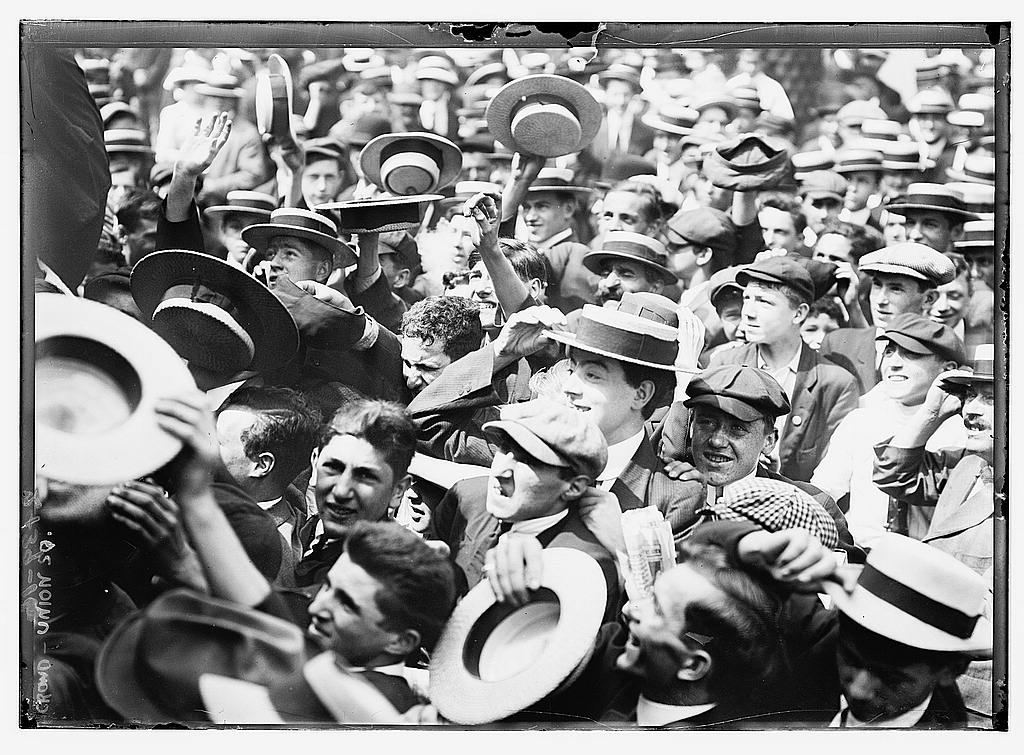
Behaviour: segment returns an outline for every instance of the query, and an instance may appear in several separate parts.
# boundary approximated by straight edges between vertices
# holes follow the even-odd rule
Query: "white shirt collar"
[[[717,703],[712,703],[697,705],[672,705],[651,701],[641,694],[638,699],[636,715],[638,724],[642,726],[663,726],[674,722],[692,718],[715,707]]]
[[[845,728],[910,728],[914,726],[920,721],[929,705],[932,698],[930,693],[926,699],[912,709],[892,719],[886,720],[878,720],[870,722],[862,722],[856,719],[851,712],[847,712],[848,704],[844,696],[840,696],[840,711],[830,724],[830,728],[836,728],[844,726],[843,721],[843,716],[846,712]]]
[[[605,468],[597,477],[597,482],[605,482],[617,479],[635,454],[645,436],[644,429],[642,428],[637,433],[617,443],[608,446],[608,458]]]
[[[568,509],[564,509],[556,514],[536,518],[513,523],[509,531],[521,534],[532,535],[536,535],[552,527],[568,515]]]
[[[797,373],[802,352],[802,346],[797,348],[797,349],[793,357],[785,367],[792,373]],[[758,365],[760,369],[771,372],[771,371],[761,351],[760,346],[755,347],[758,360]]]
[[[400,677],[404,677],[404,662],[397,662],[389,665],[369,668],[363,667],[350,667],[345,670],[352,672],[361,672],[372,671],[384,674]]]
[[[707,491],[707,501],[709,505],[715,500],[723,496],[728,487],[755,478],[757,473],[758,466],[755,464],[754,468],[747,474],[741,478],[719,488],[709,485]]]
[[[266,501],[257,502],[257,504],[262,510],[266,511],[272,508],[283,499],[283,496],[280,496],[275,499],[270,500]]]
[[[567,239],[572,235],[573,231],[572,227],[569,227],[536,244],[535,246],[539,249],[549,249],[553,246]]]

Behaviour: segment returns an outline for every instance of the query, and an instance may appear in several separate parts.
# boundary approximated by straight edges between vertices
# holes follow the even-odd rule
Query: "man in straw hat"
[[[791,714],[782,719],[794,724],[852,728],[965,728],[967,721],[963,700],[955,684],[973,658],[991,658],[990,592],[982,578],[952,557],[916,540],[892,533],[884,534],[872,550],[863,568],[840,567],[833,553],[816,538],[795,530],[772,533],[760,530],[754,523],[723,522],[707,525],[702,536],[723,546],[732,561],[766,571],[784,588],[793,592],[785,601],[781,616],[782,628],[792,658],[797,661],[792,682],[796,698]],[[826,592],[834,606],[826,610],[818,600],[799,592]]]
[[[869,298],[873,326],[865,328],[841,328],[826,335],[819,350],[820,355],[849,370],[858,379],[861,395],[877,384],[879,377],[878,369],[883,351],[882,342],[876,340],[892,317],[903,313],[924,314],[938,296],[936,287],[952,280],[955,272],[953,264],[946,256],[923,244],[908,241],[865,254],[859,261],[859,270],[870,275],[872,281]]]
[[[779,471],[788,478],[808,481],[826,449],[822,440],[830,437],[840,422],[856,405],[858,392],[854,378],[842,368],[825,362],[801,338],[801,328],[814,297],[813,280],[803,265],[790,257],[771,257],[758,261],[737,273],[736,282],[745,288],[741,322],[747,345],[719,353],[709,362],[712,367],[728,364],[756,366],[772,375],[785,392],[790,405],[789,410],[774,419],[779,438]]]
[[[887,204],[886,208],[907,218],[906,230],[908,240],[930,246],[940,252],[953,251],[953,245],[963,234],[963,226],[966,221],[976,220],[978,216],[967,209],[959,192],[940,184],[914,183],[909,185],[906,194]]]

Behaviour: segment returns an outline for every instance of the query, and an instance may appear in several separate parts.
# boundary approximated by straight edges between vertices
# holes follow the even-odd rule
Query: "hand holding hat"
[[[483,193],[477,193],[465,203],[462,209],[462,214],[467,217],[471,217],[476,223],[477,236],[473,239],[478,248],[491,249],[498,249],[498,235],[501,219],[500,198],[496,198]]]
[[[964,370],[955,369],[942,372],[935,379],[929,388],[924,401],[919,410],[919,417],[937,426],[949,418],[960,413],[963,407],[963,396],[950,384],[949,379],[964,375]]]
[[[483,571],[492,589],[496,601],[518,607],[529,602],[529,591],[539,589],[543,573],[542,547],[537,538],[531,535],[509,532],[499,538],[497,544],[486,553],[486,561]]]
[[[565,315],[559,310],[546,305],[538,305],[511,315],[499,333],[493,344],[495,359],[508,363],[537,352],[551,341],[543,331],[563,332],[567,330]]]
[[[819,593],[825,581],[837,582],[849,592],[856,581],[857,571],[849,569],[841,569],[833,551],[825,547],[818,538],[805,528],[795,527],[772,532],[762,529],[750,533],[739,540],[736,547],[738,556],[743,563],[767,571],[776,580],[797,591]]]

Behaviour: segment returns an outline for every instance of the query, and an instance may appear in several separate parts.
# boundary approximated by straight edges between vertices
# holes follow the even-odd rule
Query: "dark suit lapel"
[[[806,344],[802,344],[791,404],[791,410],[783,430],[783,436],[788,437],[794,428],[792,421],[793,417],[797,416],[801,417],[801,424],[805,423],[813,395],[813,391],[819,378],[816,359],[813,351]]]
[[[645,427],[644,437],[632,458],[611,487],[611,491],[617,498],[623,511],[641,507],[646,504],[648,490],[653,473],[659,463],[651,443],[649,433]]]

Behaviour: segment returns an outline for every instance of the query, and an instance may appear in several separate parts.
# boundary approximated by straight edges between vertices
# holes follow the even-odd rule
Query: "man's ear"
[[[254,467],[249,477],[264,478],[271,474],[276,465],[276,459],[273,453],[265,451],[258,455],[254,462]]]
[[[655,281],[651,281],[651,292],[657,294],[661,294],[665,286],[664,282],[660,280]]]
[[[708,265],[711,261],[713,256],[713,250],[709,247],[703,247],[696,251],[695,252],[695,263],[700,266]]]
[[[528,288],[530,293],[533,298],[538,301],[542,301],[545,294],[546,284],[538,278],[533,278],[529,281]]]
[[[316,278],[318,282],[323,282],[327,280],[333,269],[333,261],[329,259],[320,259],[317,264],[316,271]]]
[[[810,305],[806,303],[802,303],[796,308],[793,320],[796,323],[802,323],[807,317],[809,313]]]
[[[419,647],[421,638],[418,632],[413,629],[407,629],[392,633],[388,642],[383,649],[389,655],[396,657],[404,658],[410,654]]]
[[[579,499],[592,483],[591,478],[585,475],[578,475],[569,480],[568,487],[562,494],[562,498],[567,501],[571,501]]]
[[[952,242],[960,241],[963,236],[964,231],[964,227],[963,223],[956,223],[951,225],[950,230],[950,238]]]
[[[634,399],[641,410],[653,399],[656,391],[656,387],[654,381],[650,380],[642,380],[635,390],[634,395]]]
[[[407,268],[403,268],[396,274],[394,282],[392,284],[392,288],[395,289],[403,288],[409,285],[411,280],[411,270]]]
[[[923,307],[923,314],[927,314],[928,309],[937,301],[939,294],[938,290],[935,288],[930,288],[924,292]]]
[[[412,481],[412,476],[407,474],[396,482],[392,490],[391,505],[391,509],[397,509],[403,498],[406,492],[410,488]]]
[[[711,669],[713,661],[708,653],[704,649],[688,650],[681,659],[681,663],[676,675],[679,680],[687,682],[694,682],[699,681],[708,675]]]
[[[773,425],[772,430],[766,435],[762,451],[765,456],[769,456],[772,452],[778,440],[778,429]]]

